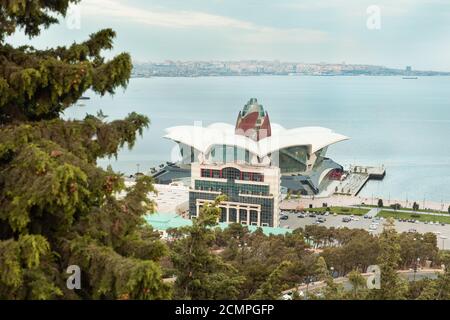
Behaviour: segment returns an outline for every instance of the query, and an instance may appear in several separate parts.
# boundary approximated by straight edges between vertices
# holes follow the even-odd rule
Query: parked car
[[[411,233],[417,233],[417,230],[415,229],[409,229],[408,232]]]
[[[314,218],[316,217],[316,214],[315,213],[311,213],[310,212],[309,217]]]
[[[305,218],[305,215],[302,213],[301,213],[296,217],[299,218]]]
[[[342,220],[342,222],[348,223],[349,222],[352,220],[350,217],[343,217]]]
[[[326,218],[320,217],[318,219],[317,217],[317,222],[322,223],[324,223],[326,220]]]
[[[373,224],[372,223],[369,227],[369,230],[373,231],[377,230],[378,226],[379,225]]]
[[[282,215],[280,218],[280,220],[287,220],[290,218],[286,215]]]
[[[293,292],[289,292],[289,293],[284,294],[281,298],[286,301],[289,300],[293,300],[292,293]]]

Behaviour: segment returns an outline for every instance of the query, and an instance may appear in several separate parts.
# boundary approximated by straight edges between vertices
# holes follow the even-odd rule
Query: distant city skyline
[[[291,75],[328,76],[415,76],[450,76],[450,72],[444,72],[425,70],[416,70],[411,66],[406,66],[402,69],[398,68],[391,68],[384,66],[340,63],[336,64],[321,62],[317,63],[290,62],[275,60],[269,61],[251,60],[229,61],[177,61],[167,60],[163,62],[135,62],[132,74],[132,77],[188,77],[211,76],[248,76],[271,75]]]
[[[379,65],[402,69],[410,65],[416,70],[450,71],[450,60],[447,55],[450,50],[450,2],[443,0],[369,0],[305,0],[300,2],[292,0],[271,1],[267,0],[250,0],[246,1],[230,0],[215,0],[211,1],[191,0],[178,1],[172,0],[82,0],[77,10],[72,11],[70,17],[57,26],[53,26],[31,41],[20,32],[6,40],[13,45],[28,44],[43,48],[83,41],[92,33],[103,28],[113,28],[117,33],[114,50],[110,55],[123,51],[130,52],[135,61],[165,61],[258,60],[301,61],[307,63],[339,63]],[[377,18],[376,28],[368,28],[368,20]],[[379,16],[369,9],[375,5],[379,10]]]

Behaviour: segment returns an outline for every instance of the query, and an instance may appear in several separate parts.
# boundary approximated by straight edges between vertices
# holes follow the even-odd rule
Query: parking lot
[[[365,219],[362,217],[355,217],[356,220],[352,220],[349,222],[343,222],[343,218],[347,216],[340,215],[336,216],[331,215],[327,216],[318,216],[314,218],[308,216],[304,218],[298,218],[298,213],[286,213],[288,220],[280,220],[280,227],[287,227],[293,230],[300,227],[303,228],[307,225],[312,225],[316,223],[318,217],[322,217],[326,219],[326,221],[322,223],[318,223],[318,225],[324,226],[328,228],[333,227],[337,228],[341,227],[356,228],[363,229],[371,232],[375,234],[378,234],[382,232],[383,228],[384,219],[380,217],[380,220],[375,220],[375,216],[371,219]],[[450,225],[432,225],[421,222],[417,223],[395,221],[395,227],[398,232],[407,232],[412,229],[415,229],[418,233],[424,233],[431,232],[436,234],[438,238],[438,247],[442,249],[450,249]],[[376,230],[369,230],[369,226],[378,223]]]

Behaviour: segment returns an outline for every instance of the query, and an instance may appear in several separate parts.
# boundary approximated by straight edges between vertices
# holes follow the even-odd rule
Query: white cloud
[[[205,28],[238,29],[241,33],[237,35],[240,41],[244,41],[256,44],[279,42],[285,41],[294,42],[318,42],[324,40],[326,33],[318,30],[305,29],[301,28],[277,28],[258,25],[250,22],[218,15],[195,11],[168,11],[160,8],[150,9],[142,9],[125,4],[121,1],[117,0],[83,0],[80,5],[82,14],[95,17],[99,16],[131,21],[135,23],[143,24],[151,26],[169,28]]]
[[[244,21],[216,15],[201,12],[187,11],[165,11],[160,9],[150,10],[143,9],[127,5],[122,2],[115,0],[85,0],[80,4],[83,15],[98,16],[113,18],[127,19],[133,22],[153,26],[176,28],[197,27],[226,27],[246,29],[252,28],[252,24]]]

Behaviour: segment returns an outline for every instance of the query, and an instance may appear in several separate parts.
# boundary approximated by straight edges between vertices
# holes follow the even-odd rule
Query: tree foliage
[[[215,238],[215,232],[213,228],[217,224],[221,210],[218,206],[220,202],[226,199],[223,197],[218,197],[214,203],[203,206],[198,217],[194,218],[192,226],[181,228],[180,233],[183,237],[176,242],[173,248],[173,264],[176,270],[175,297],[185,299],[234,299],[238,297],[239,292],[239,288],[244,279],[231,264],[224,262],[220,256],[212,252],[211,248]]]
[[[102,114],[86,116],[84,120],[62,120],[61,113],[70,107],[89,89],[101,95],[108,93],[113,94],[118,87],[126,87],[132,68],[130,56],[125,52],[108,61],[103,58],[101,51],[111,49],[116,32],[107,29],[94,33],[85,42],[40,51],[30,46],[14,47],[4,40],[19,29],[32,38],[66,14],[69,4],[79,2],[70,0],[44,1],[9,0],[0,2],[0,270],[0,298],[12,299],[93,298],[161,299],[170,297],[170,288],[162,282],[159,261],[167,252],[167,247],[157,239],[150,227],[145,226],[143,216],[154,209],[146,194],[154,191],[150,179],[142,176],[133,187],[125,187],[122,175],[97,167],[96,160],[100,157],[115,156],[121,147],[132,147],[137,137],[150,124],[147,117],[132,112],[123,120],[107,122]],[[66,268],[71,264],[80,265],[82,272],[82,289],[71,291],[66,288]],[[118,192],[125,192],[125,197],[117,198]]]

